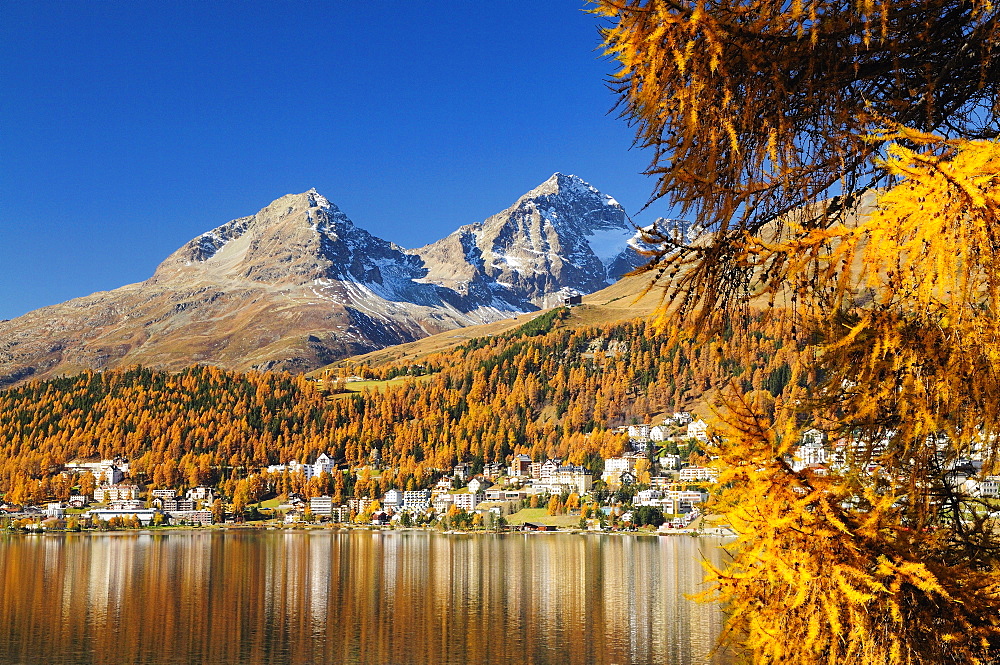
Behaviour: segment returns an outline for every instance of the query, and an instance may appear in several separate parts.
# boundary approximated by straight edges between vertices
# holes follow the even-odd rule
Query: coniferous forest
[[[533,458],[560,457],[599,472],[603,459],[620,454],[628,439],[613,428],[677,410],[693,409],[710,417],[713,389],[728,384],[780,402],[795,365],[794,344],[786,343],[779,317],[756,316],[747,331],[728,331],[712,344],[697,346],[647,320],[592,327],[571,327],[565,309],[556,309],[504,335],[474,339],[452,350],[421,358],[417,364],[395,363],[377,367],[351,366],[330,370],[320,380],[283,373],[237,373],[199,365],[174,374],[137,367],[28,383],[0,393],[0,489],[12,503],[68,496],[76,479],[60,474],[69,461],[127,457],[134,478],[154,488],[218,484],[231,497],[237,485],[268,465],[328,453],[344,470],[365,466],[377,449],[383,472],[371,480],[365,472],[314,479],[307,488],[295,473],[274,490],[345,496],[349,492],[421,487],[458,461],[478,466],[524,452]],[[329,388],[338,372],[373,379],[398,379],[379,388],[338,394]],[[251,495],[267,490],[254,480]],[[379,487],[351,487],[374,481]]]

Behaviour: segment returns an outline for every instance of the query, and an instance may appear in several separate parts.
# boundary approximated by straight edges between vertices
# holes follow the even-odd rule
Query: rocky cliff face
[[[552,295],[562,292],[590,293],[611,284],[621,276],[643,263],[643,257],[632,248],[636,231],[622,208],[612,197],[604,195],[578,177],[556,173],[546,181],[520,198],[509,208],[479,223],[464,226],[442,240],[413,251],[428,269],[427,281],[442,285],[486,302],[490,299],[497,304],[503,303],[518,309],[552,306]]]
[[[173,370],[199,362],[235,369],[276,369],[306,371],[341,358],[468,325],[490,322],[542,306],[562,289],[590,293],[642,261],[625,243],[634,233],[619,205],[574,176],[555,175],[507,210],[478,224],[470,225],[429,246],[409,252],[354,225],[342,211],[315,191],[281,197],[254,215],[236,219],[194,239],[165,259],[149,280],[37,310],[19,318],[0,323],[0,387],[28,379],[138,363]]]

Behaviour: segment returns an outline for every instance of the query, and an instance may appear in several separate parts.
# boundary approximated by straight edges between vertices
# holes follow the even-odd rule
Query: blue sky
[[[604,84],[615,67],[598,52],[597,18],[583,12],[580,0],[409,3],[397,2],[111,2],[3,0],[0,11],[0,319],[17,316],[35,308],[149,278],[159,261],[191,238],[233,218],[251,214],[278,196],[315,187],[364,229],[406,247],[420,246],[501,210],[556,171],[576,173],[635,213],[645,203],[654,183],[641,173],[650,155],[631,146],[633,131],[610,110],[615,100]],[[641,223],[668,212],[655,206],[635,219]]]

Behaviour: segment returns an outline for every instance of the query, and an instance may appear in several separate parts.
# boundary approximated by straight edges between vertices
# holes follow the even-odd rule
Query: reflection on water
[[[424,532],[182,532],[147,534],[0,536],[0,663],[63,664],[157,663],[254,664],[356,663],[373,664],[555,664],[704,663],[722,624],[719,609],[685,600],[703,576],[699,559],[719,560],[718,540],[682,537],[632,537],[568,534],[446,536]]]

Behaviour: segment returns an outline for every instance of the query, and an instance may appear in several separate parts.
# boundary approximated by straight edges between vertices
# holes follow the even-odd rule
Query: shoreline
[[[433,528],[414,527],[400,528],[384,528],[365,525],[241,525],[228,524],[224,525],[199,526],[183,525],[133,529],[102,530],[90,529],[77,531],[57,530],[24,531],[4,529],[1,533],[12,536],[83,535],[148,535],[178,533],[277,532],[369,532],[400,533],[415,532],[432,533],[445,536],[521,535],[538,535],[561,534],[651,537],[668,537],[683,536],[696,537],[734,538],[738,535],[726,527],[713,527],[705,529],[675,529],[668,531],[602,531],[575,529],[544,531],[524,531],[516,530],[494,531],[480,530],[476,531],[440,530]]]

